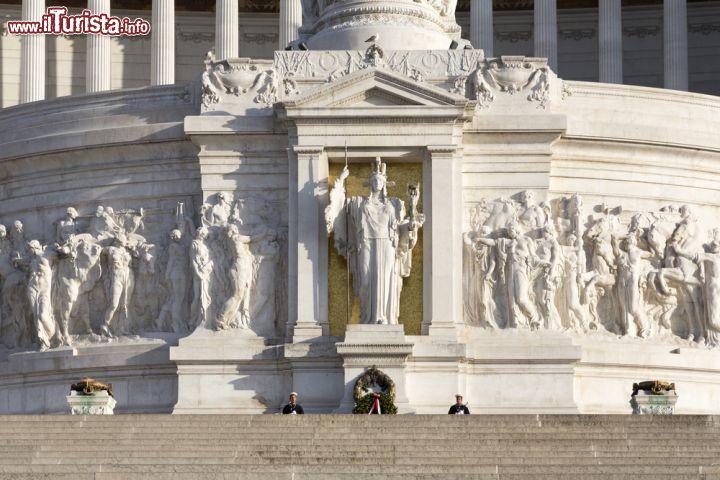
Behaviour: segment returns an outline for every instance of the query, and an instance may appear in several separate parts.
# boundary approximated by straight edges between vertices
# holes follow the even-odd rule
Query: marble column
[[[280,0],[279,50],[284,50],[288,44],[298,38],[298,30],[302,23],[302,10],[300,0]]]
[[[664,88],[686,91],[688,90],[688,49],[687,26],[687,7],[686,0],[664,0],[664,7],[663,11],[664,19]]]
[[[534,55],[537,57],[547,57],[549,66],[557,73],[557,23],[556,0],[535,0],[534,5]]]
[[[216,5],[216,19],[215,30],[216,34],[215,41],[215,57],[219,60],[230,58],[235,58],[239,56],[239,8],[238,0],[217,0]]]
[[[175,0],[153,0],[152,7],[151,72],[151,85],[166,85],[175,83]]]
[[[98,34],[90,34],[86,36],[87,47],[86,52],[86,91],[89,93],[111,90],[111,65],[112,61],[111,48],[112,37]],[[110,0],[88,0],[88,9],[95,14],[100,14],[104,13],[110,16]]]
[[[619,84],[623,83],[622,54],[622,15],[621,0],[604,0],[599,3],[599,81],[607,83],[615,83]]]
[[[289,315],[286,335],[286,339],[295,343],[315,339],[329,334],[327,289],[328,285],[328,243],[324,215],[324,211],[328,201],[328,190],[327,186],[328,168],[326,155],[322,146],[296,146],[289,150],[289,184],[290,188],[289,203],[289,231],[288,240],[289,250],[288,287]]]
[[[428,146],[423,168],[423,208],[426,215],[426,222],[423,228],[423,262],[425,266],[423,282],[423,318],[422,333],[451,340],[457,338],[464,326],[462,304],[462,209],[457,207],[462,204],[462,149],[452,145]]]
[[[493,57],[494,36],[493,23],[493,9],[492,0],[471,0],[470,11],[471,16],[470,31],[470,41],[474,48],[483,49],[486,57]]]
[[[45,88],[46,74],[45,35],[23,35],[21,39],[21,70],[20,103],[26,103],[45,99]],[[45,11],[45,0],[22,0],[22,21],[40,21]]]

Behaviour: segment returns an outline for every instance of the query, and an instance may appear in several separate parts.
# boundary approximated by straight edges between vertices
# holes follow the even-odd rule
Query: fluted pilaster
[[[45,84],[46,78],[45,35],[24,35],[21,39],[21,71],[20,102],[23,103],[41,100],[45,99]],[[45,0],[22,0],[22,21],[40,21],[45,11]]]
[[[534,5],[534,55],[538,57],[547,57],[549,66],[557,72],[557,23],[556,0],[535,0]]]
[[[111,37],[98,34],[90,34],[86,36],[87,40],[86,65],[86,91],[89,93],[93,92],[106,91],[111,89]],[[88,0],[88,9],[95,14],[110,14],[110,0]]]
[[[671,89],[688,91],[688,49],[687,26],[687,5],[686,0],[664,0],[664,86]]]
[[[217,0],[216,5],[216,30],[215,53],[217,59],[236,58],[239,54],[239,13],[238,0]]]
[[[151,77],[151,85],[166,85],[175,83],[175,11],[174,0],[153,0],[152,5]]]
[[[493,9],[492,0],[471,0],[471,11],[470,40],[472,45],[476,48],[483,49],[486,57],[493,57],[494,34],[493,25]]]
[[[298,30],[302,23],[302,10],[300,0],[280,0],[280,14],[279,37],[279,48],[283,49],[291,42],[298,38]]]
[[[604,0],[599,3],[599,81],[601,82],[621,84],[623,82],[622,55],[622,15],[621,0]]]

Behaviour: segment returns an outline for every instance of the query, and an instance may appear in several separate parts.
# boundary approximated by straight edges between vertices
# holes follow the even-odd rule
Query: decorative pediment
[[[377,107],[388,106],[462,107],[469,101],[463,97],[426,83],[416,81],[381,68],[374,68],[370,67],[344,76],[305,92],[294,98],[284,102],[285,108],[343,108],[351,106]]]

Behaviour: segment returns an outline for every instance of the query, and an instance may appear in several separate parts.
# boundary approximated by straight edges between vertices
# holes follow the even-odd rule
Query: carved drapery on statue
[[[51,243],[46,244],[36,239],[27,241],[22,221],[16,221],[9,234],[6,226],[0,225],[0,344],[11,350],[37,348],[44,350],[63,345],[104,342],[120,337],[136,337],[151,332],[167,332],[186,334],[201,326],[212,329],[245,328],[263,336],[275,336],[279,330],[278,313],[285,308],[284,299],[276,296],[277,281],[285,281],[277,269],[286,268],[279,254],[287,236],[278,213],[280,206],[259,198],[241,198],[231,203],[230,194],[219,192],[216,204],[205,204],[200,209],[201,228],[196,229],[183,203],[178,203],[174,212],[152,212],[151,228],[146,227],[147,211],[128,209],[117,211],[108,206],[98,206],[92,214],[81,217],[74,208],[68,208],[65,217],[55,222]],[[146,234],[161,238],[157,244],[147,241]]]
[[[420,188],[416,186],[408,186],[408,194],[411,207],[408,215],[403,200],[387,196],[386,188],[388,184],[386,165],[378,158],[373,165],[373,169],[367,184],[370,191],[369,196],[346,197],[344,183],[350,171],[346,167],[336,181],[330,195],[330,202],[325,212],[328,235],[334,232],[336,250],[347,259],[349,270],[352,276],[355,295],[360,299],[361,323],[372,324],[397,324],[400,308],[400,298],[403,278],[411,274],[411,252],[417,241],[418,230],[424,222],[424,216],[416,211]]]
[[[595,331],[622,336],[693,342],[711,347],[720,347],[720,230],[716,228],[708,236],[689,208],[670,205],[654,212],[623,212],[622,208],[599,205],[586,212],[578,195],[536,205],[531,192],[521,192],[513,198],[502,198],[491,201],[483,200],[469,211],[470,230],[464,234],[464,315],[467,324],[493,329],[515,328],[561,330],[583,333]]]

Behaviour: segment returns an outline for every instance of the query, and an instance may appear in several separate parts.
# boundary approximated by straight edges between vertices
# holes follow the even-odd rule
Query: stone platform
[[[675,416],[671,417],[550,415],[516,416],[410,416],[316,415],[295,416],[207,415],[117,415],[113,417],[53,416],[0,416],[0,479],[112,480],[226,478],[251,480],[410,479],[492,480],[519,479],[633,479],[720,480],[720,416]]]

